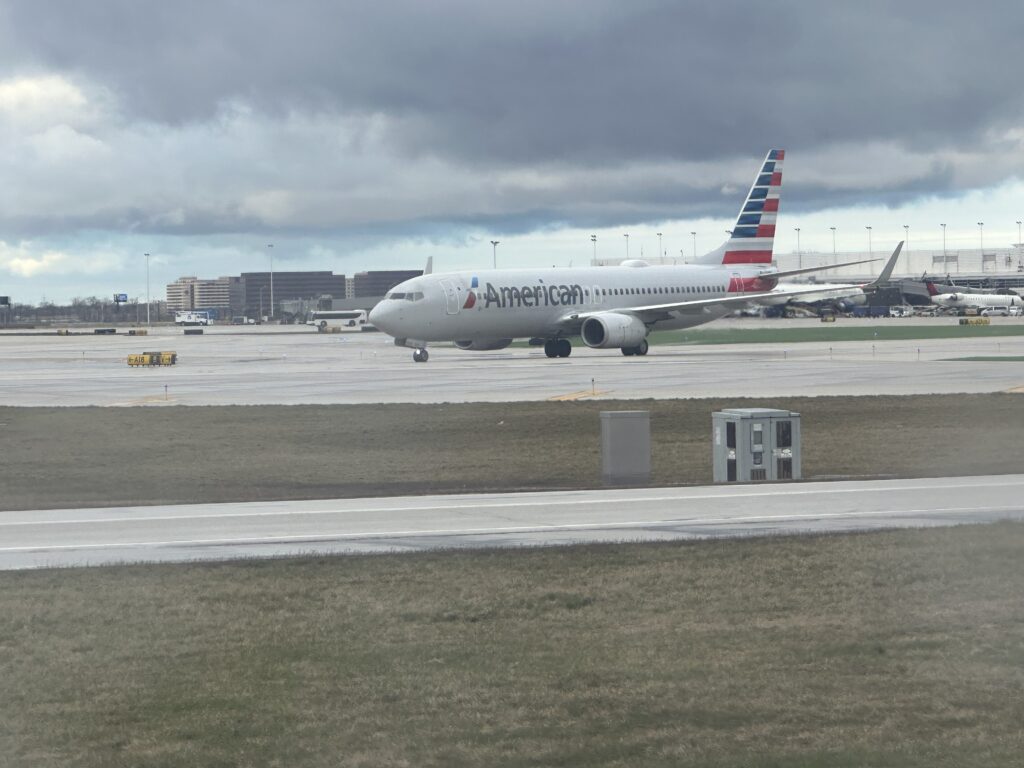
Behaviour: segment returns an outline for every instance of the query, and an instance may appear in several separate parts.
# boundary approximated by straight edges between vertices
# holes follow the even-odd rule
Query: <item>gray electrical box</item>
[[[602,479],[606,483],[612,484],[627,483],[641,483],[649,481],[651,470],[650,411],[615,411],[600,413],[601,433]]]
[[[715,483],[780,481],[801,479],[800,427],[800,414],[783,410],[763,408],[735,408],[712,413],[713,439],[713,479]]]

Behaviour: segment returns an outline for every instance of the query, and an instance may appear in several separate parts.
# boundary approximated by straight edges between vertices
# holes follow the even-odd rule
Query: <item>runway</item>
[[[537,348],[511,348],[495,352],[467,352],[444,346],[431,348],[430,363],[414,364],[409,349],[397,348],[385,334],[321,334],[297,326],[239,327],[211,327],[201,336],[183,336],[179,328],[155,328],[152,336],[15,336],[0,333],[0,403],[18,406],[115,406],[487,402],[560,399],[614,399],[839,395],[990,393],[1024,388],[1024,366],[1004,360],[950,360],[966,356],[1024,357],[1024,335],[998,338],[780,344],[680,345],[653,346],[648,357],[624,357],[616,350],[575,349],[571,358],[549,360]],[[176,350],[179,364],[166,368],[140,369],[126,366],[127,354],[152,350]],[[742,327],[743,321],[720,321],[715,327]],[[913,322],[950,323],[949,319]],[[911,323],[902,320],[864,322]]]
[[[902,527],[935,526],[1024,519],[1024,474],[984,477],[611,490],[510,494],[374,498],[336,500],[0,512],[0,570],[135,562],[178,562],[309,554],[402,552],[471,547],[518,547],[590,542],[650,541],[810,532],[827,533]]]

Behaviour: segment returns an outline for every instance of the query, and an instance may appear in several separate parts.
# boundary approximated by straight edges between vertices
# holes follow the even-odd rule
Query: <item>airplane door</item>
[[[446,314],[451,315],[458,314],[461,305],[459,291],[453,280],[449,279],[441,279],[440,284],[445,293],[446,305]]]

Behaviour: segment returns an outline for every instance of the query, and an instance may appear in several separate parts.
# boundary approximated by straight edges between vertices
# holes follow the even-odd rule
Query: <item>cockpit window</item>
[[[406,294],[406,300],[411,301],[416,301],[423,300],[424,296],[423,292],[413,292]]]
[[[402,292],[393,292],[389,294],[388,293],[387,298],[393,300],[401,300],[406,298],[406,294]]]

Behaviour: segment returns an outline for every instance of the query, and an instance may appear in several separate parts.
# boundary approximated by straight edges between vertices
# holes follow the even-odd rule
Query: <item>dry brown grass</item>
[[[1024,749],[1024,607],[1024,525],[995,526],[829,537],[249,562],[224,565],[157,566],[0,573],[0,764],[22,766],[478,766],[482,765],[685,766],[1019,765]]]
[[[599,411],[645,408],[652,412],[653,484],[698,484],[710,482],[710,413],[726,406],[759,405],[797,410],[803,414],[804,477],[829,476],[875,477],[1005,473],[1022,471],[1017,446],[1021,432],[1022,395],[990,395],[701,400],[438,405],[290,406],[131,408],[0,408],[4,443],[0,475],[0,509],[229,501],[584,487],[600,485]]]

